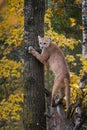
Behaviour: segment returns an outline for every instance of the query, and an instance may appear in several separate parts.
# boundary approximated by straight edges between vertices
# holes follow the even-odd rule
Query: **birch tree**
[[[82,17],[83,31],[83,38],[82,51],[83,60],[86,60],[87,58],[86,59],[87,51],[87,1],[85,0],[83,0],[82,3]]]
[[[82,17],[83,31],[83,37],[82,50],[82,54],[83,62],[85,62],[85,69],[83,66],[83,70],[84,72],[80,81],[80,88],[84,89],[83,88],[87,85],[87,69],[86,71],[87,67],[86,68],[87,64],[87,1],[85,0],[83,0],[82,3]]]

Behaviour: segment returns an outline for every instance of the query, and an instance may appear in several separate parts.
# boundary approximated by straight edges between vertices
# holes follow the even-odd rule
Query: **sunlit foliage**
[[[3,99],[0,103],[0,122],[2,120],[6,120],[10,122],[10,121],[15,120],[20,120],[20,112],[22,112],[22,108],[21,105],[23,102],[23,94],[22,93],[20,94],[11,94],[7,100]]]

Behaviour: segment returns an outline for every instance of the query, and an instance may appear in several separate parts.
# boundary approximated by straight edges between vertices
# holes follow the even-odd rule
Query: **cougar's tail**
[[[70,81],[66,78],[64,78],[65,90],[66,100],[66,104],[67,110],[69,108],[70,104]]]

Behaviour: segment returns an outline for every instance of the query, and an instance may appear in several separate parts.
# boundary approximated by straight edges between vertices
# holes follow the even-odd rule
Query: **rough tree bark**
[[[28,52],[28,48],[29,46],[33,46],[35,49],[39,51],[38,40],[38,35],[44,36],[44,20],[45,4],[45,0],[24,0],[24,51],[25,49],[24,56],[24,62],[25,82],[24,87],[25,91],[24,102],[24,129],[27,130],[46,130],[46,122],[44,114],[45,108],[45,103],[44,86],[44,76],[43,65],[38,61],[30,54]]]

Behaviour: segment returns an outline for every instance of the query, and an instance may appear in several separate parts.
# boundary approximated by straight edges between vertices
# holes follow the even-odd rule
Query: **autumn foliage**
[[[0,9],[0,122],[5,121],[6,121],[6,126],[2,126],[6,128],[6,130],[14,128],[14,130],[21,129],[22,115],[23,109],[23,80],[24,82],[23,73],[23,62],[24,64],[23,57],[23,46],[22,48],[23,42],[24,18],[23,13],[24,1],[22,0],[17,1],[11,0],[7,0],[7,1],[4,6]],[[87,62],[82,59],[81,49],[82,37],[79,35],[78,37],[74,36],[76,35],[76,31],[80,30],[80,34],[82,31],[82,24],[78,22],[78,17],[76,20],[76,14],[73,18],[75,12],[72,9],[71,14],[67,14],[68,9],[65,9],[64,4],[62,0],[56,1],[58,0],[51,0],[51,1],[48,8],[45,13],[45,18],[44,16],[45,23],[44,27],[45,33],[45,37],[46,37],[50,36],[52,41],[60,47],[63,51],[66,57],[66,59],[69,65],[70,70],[71,82],[71,101],[73,104],[78,94],[82,98],[82,94],[80,90],[80,79],[83,72],[87,70]],[[73,2],[69,3],[69,1],[67,7],[70,3],[73,6],[78,6],[82,3],[81,2],[80,0],[75,0],[74,4]],[[49,78],[50,86],[52,86],[52,77],[50,69],[49,68],[50,74]],[[68,37],[65,33],[65,31],[68,27],[69,28]],[[60,29],[61,30],[58,30],[60,26],[62,28],[62,24],[64,28],[66,28],[64,31]],[[85,98],[83,104],[85,106],[86,106],[87,98]],[[55,18],[61,18],[61,21],[59,21]],[[87,86],[83,91],[87,92]],[[72,31],[73,31],[72,35],[71,33],[70,35],[70,28],[72,33]],[[45,71],[47,71],[47,68],[45,68]],[[56,4],[59,3],[59,6]],[[81,19],[81,15],[80,13],[80,17]],[[56,27],[54,26],[58,26],[58,28]],[[80,11],[82,10],[77,10]]]

